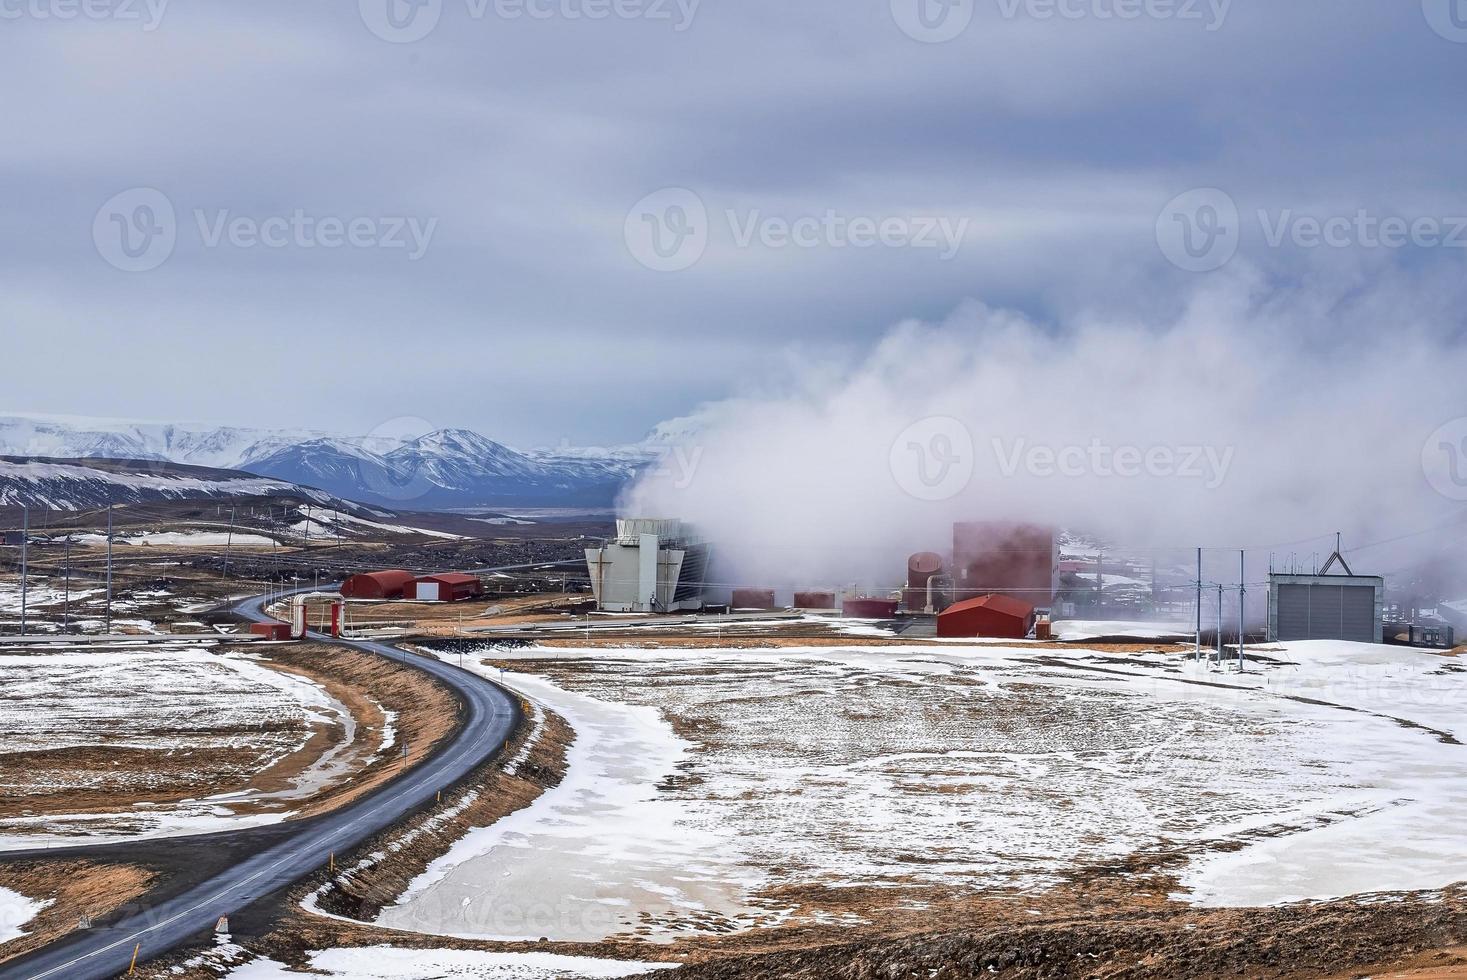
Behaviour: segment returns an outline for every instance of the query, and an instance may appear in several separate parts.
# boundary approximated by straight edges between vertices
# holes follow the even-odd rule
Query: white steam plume
[[[1463,519],[1463,505],[1435,489],[1423,469],[1423,447],[1438,428],[1467,413],[1459,380],[1467,373],[1467,352],[1451,324],[1464,291],[1455,284],[1425,284],[1401,274],[1358,285],[1266,289],[1253,273],[1208,281],[1170,323],[1117,322],[1089,315],[1057,327],[1043,326],[1015,314],[968,303],[940,324],[900,323],[855,368],[835,374],[815,364],[783,388],[705,406],[674,461],[641,479],[620,502],[623,514],[680,517],[695,523],[716,546],[722,569],[742,582],[787,588],[901,581],[904,557],[920,549],[947,552],[954,520],[1020,519],[1085,530],[1136,547],[1174,550],[1179,560],[1191,546],[1289,551],[1289,543],[1340,529],[1348,549]],[[940,501],[910,494],[912,474],[893,471],[893,445],[913,423],[938,416],[958,419],[972,436],[972,477],[958,493]],[[1358,552],[1357,562],[1379,572],[1384,562],[1422,556],[1462,539],[1462,526]],[[1116,475],[1096,466],[1092,449],[1155,451],[1138,476]],[[1043,449],[1075,447],[1084,454],[1080,475],[1064,475]],[[1195,447],[1197,472],[1177,472]],[[1298,546],[1328,553],[1332,540]],[[1080,458],[1072,448],[1062,458],[1072,471]]]

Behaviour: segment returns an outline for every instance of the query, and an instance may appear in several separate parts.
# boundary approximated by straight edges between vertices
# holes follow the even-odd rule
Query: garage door
[[[440,589],[439,583],[435,582],[419,582],[417,585],[417,591],[416,595],[417,599],[425,601],[438,601],[440,597],[439,589]]]
[[[1321,639],[1342,639],[1363,642],[1375,642],[1375,589],[1369,586],[1322,585],[1280,585],[1277,605],[1278,640]]]

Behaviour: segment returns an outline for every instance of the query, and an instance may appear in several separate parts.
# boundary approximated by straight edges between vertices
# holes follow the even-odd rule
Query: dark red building
[[[775,591],[771,589],[753,588],[739,588],[733,590],[730,606],[735,609],[772,610],[776,608]]]
[[[464,573],[441,573],[417,578],[407,584],[404,590],[404,598],[425,601],[459,602],[481,598],[484,592],[483,584],[477,576]]]
[[[1052,605],[1058,571],[1058,549],[1054,529],[1039,525],[1008,522],[965,522],[954,525],[952,580],[955,598],[959,600],[995,593],[1019,599],[1038,608]]]
[[[1035,607],[1027,602],[1004,595],[988,595],[959,602],[949,607],[937,617],[937,633],[938,637],[987,637],[1021,639],[1027,637],[1034,626],[1036,618]]]
[[[842,605],[842,615],[847,618],[870,619],[894,619],[899,605],[899,600],[867,597],[846,598]]]
[[[413,581],[414,577],[410,572],[403,570],[384,570],[350,576],[342,585],[340,591],[344,598],[378,600],[402,598],[408,585]]]

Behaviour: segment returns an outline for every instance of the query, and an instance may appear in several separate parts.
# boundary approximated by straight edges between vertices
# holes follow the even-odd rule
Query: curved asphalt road
[[[135,946],[141,944],[138,962],[165,952],[212,928],[218,917],[235,913],[265,896],[295,883],[325,864],[331,852],[343,853],[434,799],[438,790],[448,787],[490,758],[507,740],[519,722],[519,706],[507,693],[480,677],[446,663],[408,654],[384,643],[335,640],[312,633],[312,639],[368,651],[428,673],[454,690],[465,703],[464,722],[455,738],[402,777],[345,808],[309,822],[300,833],[253,856],[217,876],[138,915],[63,939],[0,969],[0,980],[104,980],[127,971]],[[239,603],[234,611],[254,621],[265,621],[262,596]]]

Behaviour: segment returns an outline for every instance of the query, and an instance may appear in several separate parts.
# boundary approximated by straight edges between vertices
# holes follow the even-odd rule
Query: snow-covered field
[[[356,727],[349,711],[317,683],[265,667],[247,654],[222,652],[197,644],[178,644],[36,651],[0,650],[0,765],[7,769],[6,794],[11,803],[0,814],[0,850],[135,837],[204,832],[278,821],[288,815],[292,800],[304,798],[339,776],[337,757]],[[322,726],[342,732],[339,743],[269,793],[242,792],[252,777],[298,749]],[[56,813],[53,806],[38,814],[26,800],[84,797],[89,793],[138,797],[139,802],[126,812]],[[149,793],[178,794],[179,786],[215,790],[183,801],[149,802]]]
[[[50,903],[33,900],[8,889],[0,888],[0,945],[26,935],[24,927]]]
[[[360,949],[334,949],[311,953],[312,973],[295,972],[271,960],[258,960],[230,971],[226,980],[296,980],[303,977],[324,977],[345,980],[544,980],[613,980],[664,970],[674,965],[620,961],[542,953],[500,953],[407,949],[380,946]]]
[[[231,533],[227,531],[215,531],[141,532],[122,535],[113,534],[113,546],[165,546],[223,548],[228,545],[243,547],[268,547],[277,543],[275,539],[262,535],[240,532]],[[85,533],[72,536],[73,543],[91,546],[105,546],[107,539],[105,534]]]
[[[772,650],[515,650],[491,655],[521,663],[505,680],[534,700],[565,715],[578,733],[567,780],[525,811],[462,840],[381,917],[383,925],[452,935],[576,939],[631,933],[654,940],[821,912],[771,900],[779,886],[924,885],[1040,892],[1077,868],[1151,849],[1182,849],[1195,857],[1181,875],[1186,899],[1207,904],[1262,904],[1390,889],[1426,889],[1467,878],[1467,839],[1452,830],[1467,798],[1467,720],[1461,713],[1461,677],[1455,661],[1408,649],[1335,643],[1294,643],[1264,653],[1277,661],[1244,674],[1171,656],[992,646]]]

